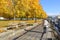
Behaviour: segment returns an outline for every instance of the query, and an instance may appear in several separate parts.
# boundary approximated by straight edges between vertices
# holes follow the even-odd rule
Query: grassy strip
[[[0,28],[3,27],[7,27],[9,24],[15,22],[13,23],[25,22],[30,23],[31,24],[35,22],[34,20],[22,21],[15,21],[11,20],[9,21],[0,21]],[[38,23],[42,21],[41,20],[37,20]]]

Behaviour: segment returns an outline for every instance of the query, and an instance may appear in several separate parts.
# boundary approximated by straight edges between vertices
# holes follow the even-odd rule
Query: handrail
[[[54,31],[58,34],[55,34],[59,40],[60,40],[60,34],[59,29],[58,30],[54,23],[53,22],[53,25],[52,25],[54,29]]]

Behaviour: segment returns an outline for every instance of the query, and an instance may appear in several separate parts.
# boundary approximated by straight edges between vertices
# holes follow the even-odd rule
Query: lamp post
[[[36,24],[36,10],[34,9],[33,8],[34,12],[34,18]]]
[[[36,24],[36,12],[34,16],[35,16],[34,19],[35,17],[35,22]]]
[[[16,5],[15,0],[12,0],[13,8],[12,7],[14,14],[14,21],[16,18],[16,12],[15,9],[16,11],[15,6]]]

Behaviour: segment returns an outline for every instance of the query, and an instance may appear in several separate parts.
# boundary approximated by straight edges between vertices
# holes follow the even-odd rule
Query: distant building
[[[8,20],[6,18],[2,17],[0,17],[0,20]]]
[[[6,19],[4,17],[0,17],[1,20]]]
[[[57,18],[60,19],[60,15],[58,15]]]

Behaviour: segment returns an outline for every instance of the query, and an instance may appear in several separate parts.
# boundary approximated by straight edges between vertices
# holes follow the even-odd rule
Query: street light
[[[36,11],[37,10],[33,9],[35,14],[34,15],[34,19],[36,24]]]
[[[13,6],[13,8],[12,8],[14,12],[14,21],[16,18],[15,19],[16,13],[15,9],[16,11],[15,6],[16,5],[15,0],[12,0]]]
[[[36,12],[35,15],[34,19],[35,17],[35,24],[36,22]]]

